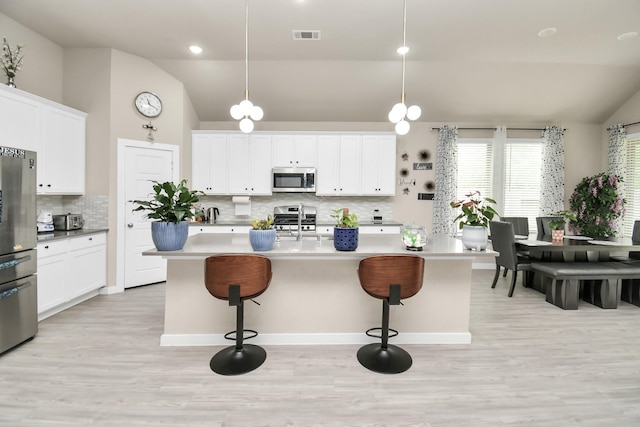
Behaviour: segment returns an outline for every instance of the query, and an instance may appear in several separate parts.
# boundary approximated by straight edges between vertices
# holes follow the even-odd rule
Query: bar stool
[[[412,359],[408,352],[397,346],[388,344],[389,337],[397,336],[398,332],[389,328],[389,313],[390,305],[401,305],[401,299],[406,299],[416,294],[422,287],[424,271],[424,258],[418,256],[402,255],[382,255],[365,258],[359,264],[358,275],[361,286],[365,292],[375,298],[383,299],[382,326],[366,330],[367,335],[376,338],[381,338],[381,343],[374,343],[363,346],[357,351],[357,358],[361,365],[372,371],[380,373],[400,373],[409,369],[412,364]],[[373,331],[380,331],[380,335],[375,335]]]
[[[229,306],[236,306],[236,330],[225,334],[226,339],[235,340],[236,344],[221,350],[213,356],[210,362],[210,368],[215,372],[222,375],[235,375],[247,373],[259,367],[266,359],[266,351],[260,346],[247,344],[243,344],[244,339],[254,338],[258,334],[255,330],[244,329],[244,300],[254,298],[262,294],[269,286],[272,276],[271,263],[268,258],[258,255],[217,255],[209,257],[205,260],[205,285],[210,294],[216,298],[229,301]],[[245,337],[245,332],[249,334]]]

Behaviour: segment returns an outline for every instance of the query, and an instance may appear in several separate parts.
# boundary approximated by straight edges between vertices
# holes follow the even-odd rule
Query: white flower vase
[[[464,247],[466,249],[474,251],[482,251],[486,248],[488,241],[488,234],[487,227],[480,226],[476,226],[464,225],[462,232],[461,240]]]

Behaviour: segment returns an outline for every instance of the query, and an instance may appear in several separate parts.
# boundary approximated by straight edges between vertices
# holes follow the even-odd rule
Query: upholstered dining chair
[[[361,365],[374,372],[394,374],[404,372],[412,366],[412,359],[408,352],[397,346],[388,343],[389,338],[398,335],[397,331],[389,328],[389,313],[390,305],[401,305],[401,300],[414,296],[422,287],[425,261],[422,257],[410,255],[379,255],[371,256],[360,261],[358,271],[358,275],[361,286],[366,293],[375,298],[381,299],[383,303],[382,318],[382,326],[369,329],[365,332],[370,337],[381,338],[381,343],[373,343],[361,347],[357,353],[357,358]],[[373,331],[380,331],[380,335],[375,335]]]
[[[210,294],[216,298],[228,301],[230,306],[236,306],[236,330],[225,334],[226,339],[235,340],[236,344],[221,350],[213,356],[210,362],[211,370],[222,375],[235,375],[242,374],[255,370],[266,360],[266,351],[261,347],[256,345],[244,344],[244,340],[257,336],[258,332],[248,329],[244,329],[244,301],[261,295],[268,287],[272,278],[271,261],[263,255],[217,255],[206,258],[205,263],[205,285]]]
[[[536,217],[537,232],[538,236],[546,236],[552,234],[549,224],[552,220],[561,219],[561,217],[549,216],[543,217]]]
[[[496,270],[492,286],[495,289],[500,273],[502,267],[512,271],[512,276],[510,288],[508,296],[512,297],[514,292],[518,271],[530,271],[530,260],[522,256],[518,256],[516,249],[515,235],[512,223],[500,221],[492,221],[489,223],[491,234],[492,248],[500,254],[496,259]],[[523,275],[523,284],[526,278]]]
[[[529,236],[529,221],[527,217],[500,217],[500,221],[504,222],[508,222],[512,223],[514,227],[514,231],[515,235],[525,236]],[[523,256],[528,256],[528,250],[517,249],[518,255]],[[506,277],[509,269],[505,268],[503,273],[503,277]]]

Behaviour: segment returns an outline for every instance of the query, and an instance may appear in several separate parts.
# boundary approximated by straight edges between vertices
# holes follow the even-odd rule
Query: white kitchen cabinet
[[[38,315],[40,320],[50,316],[98,294],[98,289],[106,285],[106,233],[96,233],[61,239],[39,242],[37,246],[38,260],[37,264],[38,286]]]
[[[5,146],[19,148],[32,151],[37,151],[40,138],[41,123],[42,119],[41,110],[42,104],[23,91],[0,84],[0,146]]]
[[[397,234],[399,240],[400,238],[401,225],[386,225],[382,224],[380,225],[367,225],[359,227],[359,234]],[[334,225],[318,225],[316,228],[316,233],[324,235],[333,235],[334,229]]]
[[[69,298],[72,299],[81,296],[106,285],[106,233],[91,235],[71,238],[69,242],[69,254],[70,270],[73,272],[69,278]]]
[[[316,135],[310,134],[285,134],[279,135],[273,135],[273,154],[272,167],[316,167],[317,163],[317,148]]]
[[[65,108],[50,106],[43,106],[43,121],[42,130],[43,134],[38,147],[37,194],[83,195],[85,187],[85,122],[86,114]]]
[[[227,139],[228,147],[228,193],[232,195],[271,195],[272,193],[270,182],[271,168],[269,160],[271,157],[271,135],[256,135],[230,134]]]
[[[323,135],[318,137],[318,158],[316,192],[318,196],[337,195],[356,195],[360,194],[361,176],[361,161],[360,157],[362,136],[357,134],[347,135]]]
[[[227,194],[227,134],[193,134],[192,139],[192,173],[191,188],[195,190],[199,190],[209,195],[220,195]]]
[[[72,195],[83,195],[85,188],[85,156],[86,118],[87,114],[79,111],[20,90],[0,85],[0,145],[21,148],[38,152],[37,169],[37,194]]]
[[[361,192],[362,195],[380,196],[391,196],[395,195],[396,158],[396,140],[395,135],[363,135],[362,139]]]
[[[38,287],[37,297],[38,313],[43,313],[53,308],[61,305],[67,301],[69,277],[68,246],[68,240],[55,240],[57,241],[39,243],[37,246],[37,265]]]

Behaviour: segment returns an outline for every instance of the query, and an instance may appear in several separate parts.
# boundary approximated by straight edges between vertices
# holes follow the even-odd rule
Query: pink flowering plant
[[[570,207],[577,218],[569,224],[574,230],[578,230],[581,234],[592,237],[614,237],[616,221],[621,218],[625,212],[624,207],[625,201],[619,193],[619,185],[622,180],[621,176],[600,173],[593,176],[584,178],[576,187],[570,199]]]

